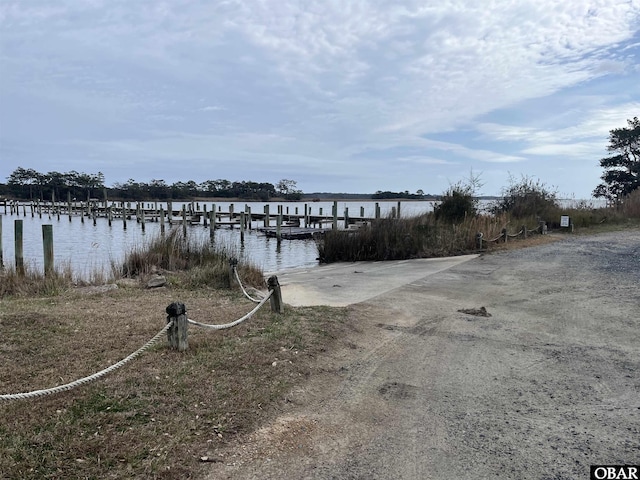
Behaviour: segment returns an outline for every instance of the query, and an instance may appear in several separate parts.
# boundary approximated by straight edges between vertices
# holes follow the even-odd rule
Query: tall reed
[[[229,272],[231,259],[238,256],[233,248],[228,245],[213,242],[207,237],[189,237],[184,235],[180,229],[175,229],[164,235],[159,234],[146,244],[134,248],[127,253],[121,265],[112,264],[115,276],[128,277],[136,277],[145,275],[161,270],[172,272],[183,272],[179,280],[187,285],[195,286],[230,287]],[[261,271],[253,265],[242,260],[237,267],[243,281],[253,286],[263,286],[264,280]]]
[[[394,218],[386,218],[375,220],[368,226],[356,231],[347,230],[326,232],[323,239],[318,242],[318,249],[321,262],[376,260],[390,260],[457,255],[476,250],[476,234],[481,231],[486,238],[497,236],[508,223],[506,215],[489,216],[483,215],[468,217],[457,223],[439,222],[433,212],[418,216],[398,219]]]

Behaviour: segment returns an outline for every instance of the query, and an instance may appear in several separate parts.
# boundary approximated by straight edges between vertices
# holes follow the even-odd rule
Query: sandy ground
[[[452,265],[351,306],[350,329],[338,348],[320,359],[309,382],[283,400],[272,420],[254,433],[239,439],[223,455],[224,462],[212,464],[209,478],[266,479],[587,479],[590,464],[639,464],[640,453],[640,230],[585,237],[572,237],[557,243],[483,256]],[[458,311],[483,307],[492,316],[478,316]]]

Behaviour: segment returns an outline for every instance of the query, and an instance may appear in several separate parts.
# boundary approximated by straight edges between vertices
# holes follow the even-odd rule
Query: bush
[[[477,201],[473,196],[474,192],[472,186],[459,183],[452,186],[443,194],[439,203],[434,206],[434,212],[436,220],[440,220],[451,223],[459,222],[468,217],[474,217],[477,213]]]
[[[475,197],[482,186],[479,175],[476,175],[471,171],[467,180],[459,182],[450,186],[440,198],[440,200],[434,207],[435,220],[450,223],[462,222],[464,219],[476,216],[478,212],[478,201]]]
[[[557,199],[557,192],[551,190],[539,180],[534,180],[530,177],[522,176],[520,180],[516,182],[511,176],[510,181],[510,185],[503,190],[503,198],[499,200],[489,208],[490,212],[494,214],[506,213],[515,219],[521,219],[529,217],[535,217],[544,220],[559,217],[560,208]]]

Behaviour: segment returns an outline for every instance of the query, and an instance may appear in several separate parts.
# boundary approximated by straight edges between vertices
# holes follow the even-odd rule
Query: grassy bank
[[[325,308],[288,308],[283,315],[272,314],[267,304],[250,320],[233,329],[216,332],[190,327],[189,348],[184,354],[170,351],[165,339],[131,363],[98,381],[67,392],[31,400],[0,403],[0,477],[14,479],[77,478],[195,478],[206,466],[199,461],[203,455],[215,459],[218,450],[234,435],[252,428],[274,404],[284,401],[285,392],[307,378],[314,358],[333,344],[343,326],[346,310]],[[139,348],[165,325],[165,307],[173,301],[184,301],[190,318],[207,323],[224,323],[237,319],[255,306],[235,291],[209,288],[175,287],[157,290],[124,287],[105,294],[86,296],[72,290],[58,296],[4,299],[0,305],[3,342],[0,351],[0,393],[14,393],[56,386],[99,371]]]
[[[11,479],[101,478],[199,478],[207,467],[201,457],[225,460],[218,451],[238,433],[249,431],[268,414],[292,387],[309,377],[316,357],[339,338],[348,310],[325,308],[287,308],[283,315],[273,314],[266,305],[249,320],[230,330],[213,331],[191,326],[188,351],[180,353],[168,349],[166,338],[127,365],[96,381],[65,392],[37,398],[0,403],[0,477]],[[101,293],[99,289],[80,288],[69,268],[46,277],[28,270],[22,275],[8,269],[2,273],[0,313],[3,341],[0,345],[0,394],[12,394],[54,387],[99,372],[140,348],[166,325],[165,307],[176,300],[185,303],[190,319],[212,324],[228,323],[241,317],[256,306],[229,285],[229,263],[234,251],[207,243],[186,242],[179,233],[171,233],[129,253],[122,264],[113,265],[113,279],[121,287]],[[240,262],[239,274],[245,284],[266,290],[260,270]],[[156,272],[167,276],[167,286],[159,289],[144,289],[145,280]]]
[[[328,231],[318,245],[318,251],[321,261],[327,263],[339,261],[375,261],[460,255],[478,251],[477,233],[482,233],[485,241],[499,238],[504,228],[510,234],[516,234],[524,226],[530,231],[538,227],[539,219],[544,219],[550,231],[567,233],[572,230],[560,226],[560,218],[565,215],[570,217],[574,233],[588,233],[640,225],[640,195],[637,195],[617,208],[592,209],[588,207],[565,209],[553,205],[547,206],[542,216],[536,215],[518,216],[508,213],[469,215],[457,221],[440,220],[435,212],[408,218],[385,218],[373,221],[369,226],[356,231]],[[501,241],[496,242],[484,241],[483,250],[501,248]]]
[[[35,268],[25,265],[24,273],[17,272],[15,268],[0,269],[0,298],[15,296],[32,296],[55,295],[79,286],[117,283],[124,278],[134,279],[142,285],[152,275],[161,273],[167,277],[169,283],[186,287],[196,287],[205,286],[219,288],[230,288],[229,276],[230,260],[238,256],[236,250],[230,246],[219,243],[212,243],[205,238],[186,238],[180,229],[175,229],[164,235],[157,235],[147,242],[137,246],[128,252],[121,263],[112,262],[110,274],[96,273],[87,278],[80,278],[74,275],[70,265],[59,265],[51,275],[46,276]],[[251,264],[241,260],[237,267],[244,282],[252,287],[260,287],[264,285],[262,271]]]

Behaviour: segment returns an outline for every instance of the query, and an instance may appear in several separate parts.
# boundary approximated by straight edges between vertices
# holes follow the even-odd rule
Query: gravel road
[[[639,464],[640,456],[640,229],[585,237],[577,236],[542,246],[485,255],[352,306],[350,328],[339,349],[326,353],[306,386],[291,393],[278,416],[254,434],[240,440],[223,463],[212,465],[211,478],[346,479],[588,479],[590,464]],[[490,316],[472,315],[458,310],[480,311],[483,306]]]

